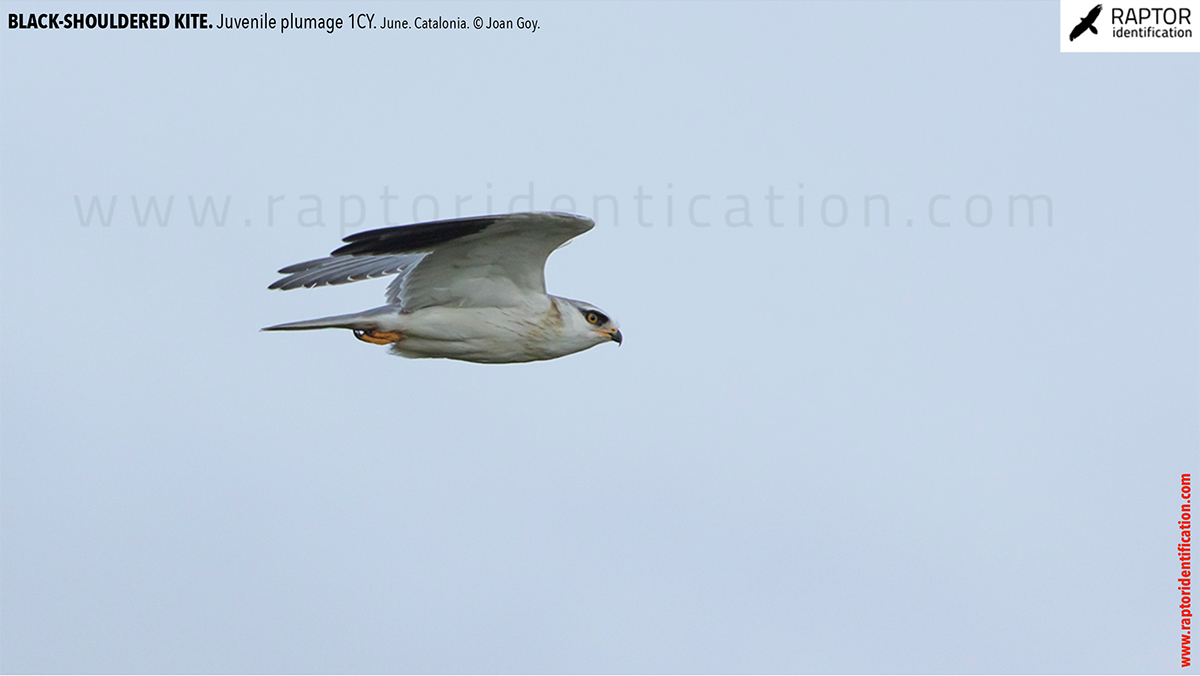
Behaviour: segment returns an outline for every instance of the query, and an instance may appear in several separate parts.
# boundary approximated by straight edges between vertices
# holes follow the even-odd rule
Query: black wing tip
[[[468,234],[480,231],[498,222],[514,218],[524,218],[542,216],[563,217],[590,223],[594,223],[593,219],[573,213],[550,211],[530,211],[457,218],[418,222],[409,224],[374,229],[348,235],[341,240],[346,243],[352,243],[370,240],[375,240],[394,235],[405,235],[417,231],[413,229],[432,230],[445,228],[462,229],[479,228]]]
[[[332,252],[331,256],[372,255],[412,253],[480,232],[499,221],[500,217],[486,216],[433,221],[376,229],[350,235],[343,239],[346,244]]]
[[[448,227],[453,228],[465,228],[474,225],[481,230],[500,220],[504,216],[478,216],[420,222],[374,229],[351,234],[343,238],[342,242],[351,243],[368,240],[374,240],[393,235],[401,235],[413,232],[414,229],[427,230],[434,230]]]
[[[268,290],[290,290],[301,287],[303,285],[294,283],[296,275],[290,275],[276,281],[268,286]]]

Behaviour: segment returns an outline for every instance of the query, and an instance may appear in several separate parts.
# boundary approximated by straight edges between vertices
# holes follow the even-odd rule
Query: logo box
[[[1111,2],[1100,0],[1060,0],[1060,52],[1200,52],[1200,0],[1115,0]]]

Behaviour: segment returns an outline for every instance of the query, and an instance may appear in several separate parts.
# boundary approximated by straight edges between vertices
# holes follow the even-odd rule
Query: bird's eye
[[[586,316],[587,321],[592,324],[599,324],[599,317],[597,313],[593,312],[589,312]]]

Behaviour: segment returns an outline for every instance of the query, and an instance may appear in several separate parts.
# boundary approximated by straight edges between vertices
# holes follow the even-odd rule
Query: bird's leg
[[[356,338],[362,341],[374,344],[381,345],[396,343],[403,339],[403,334],[398,331],[383,331],[372,329],[363,330],[355,329],[353,332]]]

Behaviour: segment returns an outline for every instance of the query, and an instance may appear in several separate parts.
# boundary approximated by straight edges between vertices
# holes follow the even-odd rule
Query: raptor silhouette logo
[[[1099,16],[1102,9],[1102,4],[1098,4],[1084,17],[1082,17],[1080,21],[1072,30],[1069,37],[1070,41],[1073,41],[1085,32],[1089,30],[1094,34],[1098,33],[1094,24]]]

